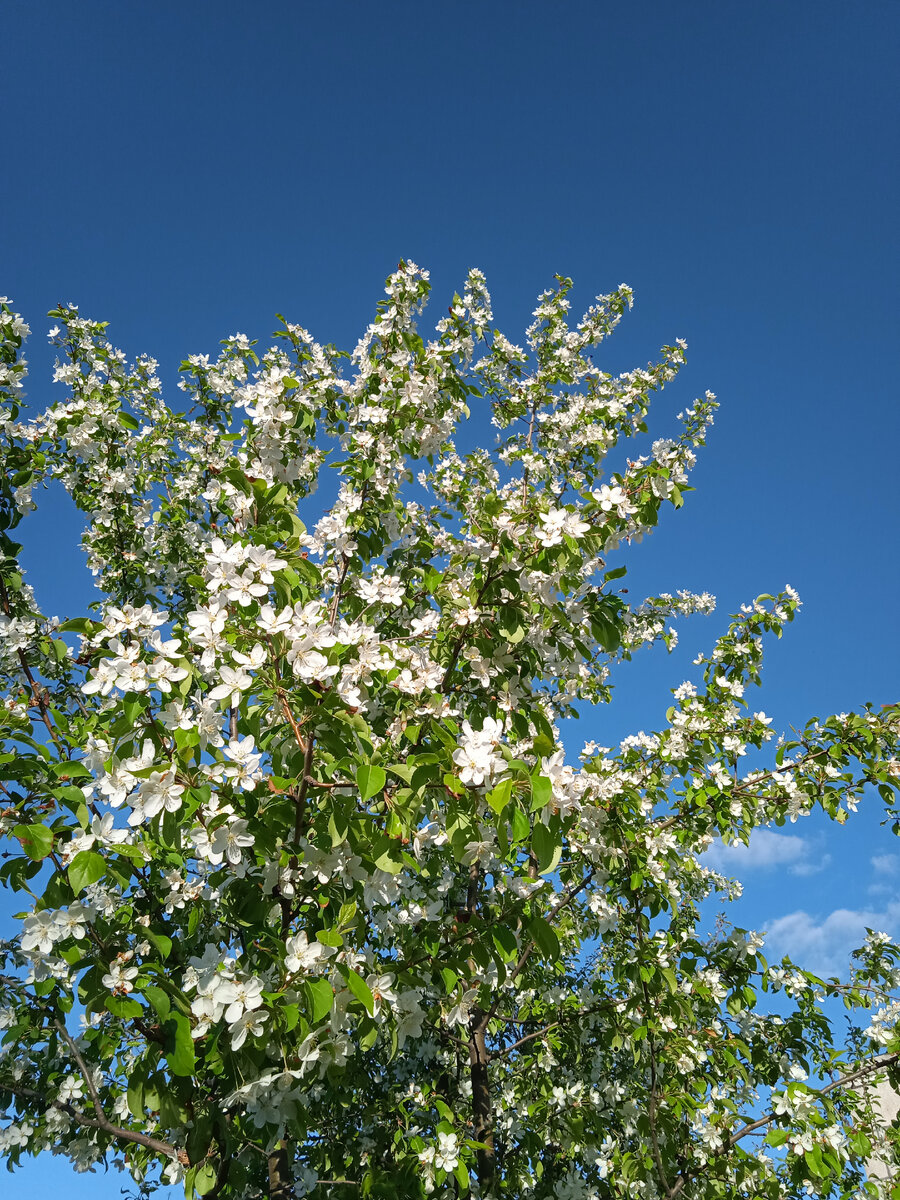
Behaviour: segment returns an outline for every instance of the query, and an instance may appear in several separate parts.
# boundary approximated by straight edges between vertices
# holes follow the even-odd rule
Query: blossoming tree
[[[821,810],[841,823],[868,788],[894,813],[899,707],[829,717],[770,747],[771,721],[744,700],[759,675],[763,641],[793,619],[799,600],[791,589],[744,606],[675,697],[660,730],[566,756],[558,721],[610,700],[609,670],[649,643],[673,640],[672,617],[712,609],[709,595],[660,595],[630,607],[621,589],[623,551],[681,499],[716,403],[710,393],[682,414],[679,434],[619,460],[626,439],[644,434],[651,396],[676,375],[684,344],[666,347],[658,364],[612,378],[590,356],[632,302],[623,286],[568,325],[568,279],[541,296],[524,350],[495,330],[483,277],[475,270],[428,342],[415,331],[428,274],[403,262],[355,352],[345,356],[287,321],[261,360],[245,336],[230,337],[216,362],[197,355],[182,363],[184,402],[167,408],[151,358],[128,364],[98,324],[63,306],[52,313],[64,399],[27,423],[20,416],[25,323],[4,304],[0,321],[4,399],[0,553],[3,886],[21,897],[20,927],[0,947],[0,1146],[10,1166],[51,1148],[81,1170],[112,1159],[149,1192],[155,1181],[183,1181],[187,1197],[584,1197],[875,1196],[864,1161],[894,1154],[868,1103],[866,1084],[897,1063],[895,946],[876,934],[858,951],[848,980],[821,980],[788,962],[767,964],[757,935],[707,920],[701,902],[732,887],[699,857],[715,838],[745,842],[755,827]],[[85,550],[102,595],[90,616],[48,621],[20,573],[12,530],[45,480],[60,481],[86,517]],[[461,454],[452,438],[472,404],[491,414],[498,445]],[[830,1015],[838,998],[851,1013],[850,1034],[838,1041]]]

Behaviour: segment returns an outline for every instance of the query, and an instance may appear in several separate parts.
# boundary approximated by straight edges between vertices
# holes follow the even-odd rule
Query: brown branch
[[[884,1069],[900,1060],[900,1052],[872,1061],[850,1073],[839,1078],[822,1088],[815,1091],[814,1095],[823,1096],[838,1088],[848,1086],[860,1079]],[[728,1138],[716,1155],[718,1157],[730,1150],[742,1139],[764,1128],[776,1120],[777,1114],[770,1113],[744,1126]],[[675,1200],[697,1171],[686,1171],[681,1174],[666,1194],[667,1200]]]
[[[281,1140],[268,1154],[267,1159],[269,1194],[269,1200],[295,1200],[296,1194],[293,1183],[293,1176],[285,1142]]]
[[[839,1078],[823,1088],[816,1090],[815,1095],[824,1095],[840,1087],[847,1086],[859,1079],[885,1068],[900,1059],[900,1054],[894,1054],[881,1059],[872,1061],[857,1070]],[[742,1138],[769,1124],[776,1119],[776,1114],[772,1113],[760,1119],[745,1126],[729,1138],[726,1147],[730,1149]]]
[[[186,1162],[186,1155],[175,1147],[156,1138],[117,1126],[107,1120],[104,1115],[103,1120],[88,1117],[66,1101],[51,1100],[43,1093],[23,1085],[0,1082],[0,1091],[6,1091],[13,1095],[36,1099],[49,1106],[65,1113],[82,1126],[95,1129],[126,1141],[139,1145],[170,1158],[176,1159],[180,1162]]]
[[[448,680],[455,667],[467,635],[464,627],[453,647],[448,663],[444,671],[441,683],[437,689],[440,694],[446,694],[448,687]],[[472,607],[477,610],[488,588],[494,580],[494,578],[489,568],[487,574],[477,594]]]
[[[590,882],[595,872],[593,868],[584,879],[576,886],[571,887],[560,897],[560,902],[553,906],[545,919],[549,922],[561,913]],[[519,958],[511,974],[508,978],[508,982],[514,981],[525,967],[536,946],[536,942],[532,939],[526,946]],[[498,996],[486,1015],[486,1024],[492,1019],[503,996]]]
[[[35,703],[39,710],[42,720],[56,746],[61,746],[61,740],[57,731],[51,722],[44,693],[34,676],[28,663],[25,651],[19,647],[17,654],[21,668],[30,686]],[[6,617],[11,617],[12,613],[7,590],[1,575],[0,578],[0,605]]]
[[[293,845],[297,846],[301,833],[307,795],[310,783],[314,748],[314,738],[312,732],[308,738],[304,757],[303,772],[299,791],[295,799],[295,821],[293,835]]]
[[[488,1023],[488,1015],[476,1007],[470,1027],[469,1052],[470,1078],[472,1090],[473,1139],[481,1144],[476,1153],[478,1180],[483,1194],[489,1194],[492,1190],[496,1169],[493,1108],[490,1086],[489,1068],[490,1056],[487,1050],[485,1036]]]
[[[306,741],[303,737],[298,724],[292,712],[286,695],[282,689],[278,689],[278,694],[282,707],[284,713],[291,727],[300,750],[305,754],[307,749]]]
[[[95,1123],[86,1118],[78,1118],[85,1124],[93,1124],[103,1132],[143,1146],[156,1152],[181,1160],[181,1153],[174,1146],[155,1138],[116,1125],[108,1120],[104,1111],[93,1076],[75,1043],[62,1022],[55,1020],[54,1024],[66,1043],[86,1083],[97,1119]]]
[[[752,794],[756,786],[783,773],[803,766],[812,760],[827,754],[827,748],[822,750],[812,751],[797,761],[789,764],[777,767],[748,781],[752,788],[738,785],[731,789],[731,795],[743,795]],[[654,833],[663,831],[675,825],[686,816],[692,815],[692,811],[686,811],[682,809],[671,816],[651,825]],[[778,797],[767,798],[778,802]],[[767,797],[757,797],[763,800]],[[787,802],[782,799],[781,803]]]
[[[477,860],[471,863],[469,871],[469,876],[467,888],[466,911],[470,914],[475,914],[477,907],[479,886],[480,884],[480,868]]]
[[[651,1089],[648,1107],[648,1118],[650,1129],[652,1156],[660,1182],[667,1195],[671,1189],[664,1167],[659,1145],[658,1133],[656,1125],[656,1116],[659,1104],[657,1060],[655,1041],[648,1019],[647,1030],[651,1083]],[[636,907],[635,912],[638,942],[643,952],[645,945],[642,926],[642,914],[640,909]],[[647,986],[641,975],[641,986],[648,1018],[652,1007]]]
[[[342,591],[351,560],[349,556],[345,555],[342,558],[342,564],[333,599],[329,616],[330,629],[333,632],[337,622]]]
[[[510,1053],[533,1040],[540,1038],[544,1036],[553,1029],[563,1024],[563,1020],[558,1020],[542,1027],[538,1030],[533,1032],[518,1039],[514,1042],[498,1051],[491,1051],[491,1060],[497,1060],[504,1057]]]
[[[99,1094],[93,1079],[93,1075],[89,1070],[74,1041],[69,1034],[62,1022],[55,1020],[54,1024],[64,1039],[82,1074],[88,1088],[93,1106],[99,1120],[105,1121],[106,1117],[101,1104]]]

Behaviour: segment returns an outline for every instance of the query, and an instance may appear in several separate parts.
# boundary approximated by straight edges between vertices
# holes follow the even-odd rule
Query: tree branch
[[[42,719],[53,741],[57,746],[61,746],[61,740],[58,732],[53,725],[50,719],[45,697],[29,666],[25,652],[22,648],[17,648],[17,655],[20,665],[32,692],[34,702],[38,708]],[[4,613],[8,617],[12,616],[8,593],[2,577],[0,577],[0,604]]]
[[[90,1118],[67,1102],[51,1100],[43,1093],[22,1085],[0,1082],[0,1091],[7,1091],[13,1095],[36,1099],[49,1106],[65,1113],[82,1126],[97,1129],[112,1136],[144,1147],[169,1158],[176,1159],[182,1163],[187,1163],[187,1157],[184,1151],[180,1151],[174,1146],[150,1136],[114,1125],[105,1118]]]
[[[900,1060],[900,1052],[873,1060],[861,1067],[833,1081],[824,1087],[815,1091],[814,1095],[823,1096],[839,1088],[848,1086],[860,1079],[876,1073]],[[742,1139],[766,1127],[776,1119],[777,1114],[771,1113],[745,1125],[726,1140],[716,1156],[718,1157],[730,1150]],[[687,1170],[679,1176],[666,1194],[667,1200],[674,1200],[680,1194],[684,1187],[697,1172]]]
[[[646,1011],[648,1015],[647,1036],[651,1082],[651,1089],[648,1107],[648,1118],[650,1129],[651,1146],[654,1163],[660,1182],[667,1195],[671,1190],[665,1170],[660,1150],[656,1120],[659,1102],[657,1056],[654,1036],[649,1023],[649,1015],[652,1007],[646,982],[641,978],[641,987]],[[645,945],[644,941],[640,908],[635,911],[638,942],[643,952]]]
[[[848,1086],[859,1079],[875,1073],[900,1059],[900,1054],[894,1054],[884,1058],[872,1061],[857,1070],[839,1078],[823,1088],[816,1091],[816,1095],[824,1095],[843,1086]],[[776,1118],[776,1114],[772,1113],[745,1126],[727,1140],[727,1148],[731,1148],[744,1137],[769,1124]]]
[[[595,872],[593,868],[584,879],[576,886],[571,887],[561,895],[559,902],[552,907],[546,918],[548,923],[562,912],[590,882]],[[508,982],[515,980],[524,968],[537,945],[532,939],[526,946],[519,958],[511,974],[508,978]],[[485,1016],[485,1027],[487,1027],[502,999],[502,993],[495,1000],[490,1009]]]
[[[87,1086],[95,1112],[100,1121],[105,1121],[106,1119],[92,1072],[88,1068],[75,1043],[62,1022],[55,1020],[54,1024],[66,1043],[81,1072]]]
[[[307,749],[306,741],[303,737],[298,724],[291,709],[286,695],[280,687],[277,693],[281,702],[283,712],[291,727],[300,750],[305,754]]]

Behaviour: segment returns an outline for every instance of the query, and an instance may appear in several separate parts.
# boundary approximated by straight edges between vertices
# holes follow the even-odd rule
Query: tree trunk
[[[293,1175],[285,1145],[282,1141],[268,1154],[268,1168],[269,1200],[296,1200],[293,1181]]]
[[[488,1070],[489,1056],[486,1047],[486,1014],[475,1008],[470,1029],[469,1049],[474,1127],[474,1140],[484,1144],[485,1148],[477,1151],[477,1173],[482,1195],[486,1197],[492,1194],[496,1168],[494,1144],[493,1113]]]

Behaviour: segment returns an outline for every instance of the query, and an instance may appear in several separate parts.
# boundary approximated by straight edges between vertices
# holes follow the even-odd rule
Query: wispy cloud
[[[830,862],[830,854],[814,854],[815,847],[804,838],[794,835],[782,835],[769,830],[760,829],[753,832],[748,845],[725,845],[717,841],[704,856],[704,863],[712,868],[725,874],[741,877],[744,873],[784,868],[794,875],[808,876],[823,870]]]
[[[864,944],[867,929],[883,931],[896,938],[900,929],[900,900],[894,900],[881,909],[836,909],[823,918],[799,910],[765,923],[766,945],[763,952],[771,963],[787,954],[797,965],[824,976],[837,975],[843,976],[847,974],[850,951]]]
[[[870,861],[873,868],[878,874],[895,875],[900,867],[900,856],[892,854],[873,855]]]
[[[801,861],[795,863],[789,867],[790,873],[795,876],[806,877],[819,873],[831,864],[832,858],[830,854],[826,853],[814,858],[805,858]]]

